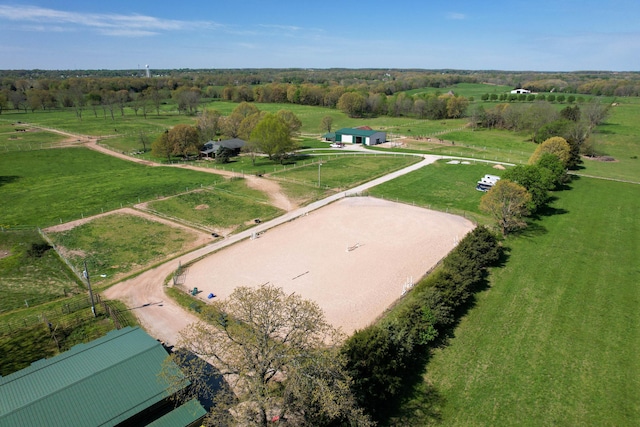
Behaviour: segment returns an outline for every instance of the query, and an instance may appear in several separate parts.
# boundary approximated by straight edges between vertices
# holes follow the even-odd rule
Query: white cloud
[[[453,20],[464,20],[468,17],[464,14],[455,12],[451,12],[447,14],[447,18]]]
[[[20,7],[0,5],[0,19],[18,22],[33,23],[39,24],[40,31],[55,31],[55,28],[67,27],[69,31],[85,28],[93,29],[103,35],[118,36],[148,36],[169,31],[183,31],[199,29],[211,29],[220,27],[220,25],[212,22],[200,21],[187,21],[164,19],[137,14],[129,15],[71,12],[31,6]],[[30,28],[26,25],[25,30]]]
[[[291,31],[293,32],[302,30],[302,27],[283,25],[265,24],[261,24],[260,27],[261,27],[280,30],[287,31]]]

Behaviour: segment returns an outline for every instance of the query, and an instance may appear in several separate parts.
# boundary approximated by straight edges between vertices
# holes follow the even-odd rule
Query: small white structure
[[[492,188],[500,179],[501,178],[499,176],[487,174],[477,182],[476,189],[476,190],[485,192]]]
[[[511,90],[510,94],[529,94],[532,92],[530,91],[522,88],[518,88],[518,89]]]

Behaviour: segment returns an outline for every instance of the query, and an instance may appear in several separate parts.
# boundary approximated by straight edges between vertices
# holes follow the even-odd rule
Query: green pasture
[[[488,223],[489,219],[479,209],[480,198],[486,193],[475,190],[476,182],[486,174],[501,175],[503,171],[494,169],[491,164],[480,162],[474,162],[470,164],[447,164],[445,160],[438,162],[377,186],[369,190],[370,195],[386,199],[399,201],[432,209],[463,215],[482,224]]]
[[[57,299],[83,291],[77,279],[36,231],[28,230],[0,232],[0,313],[28,306],[33,306]]]
[[[583,178],[573,182],[571,190],[560,192],[546,215],[534,222],[524,234],[506,240],[509,256],[505,266],[492,270],[489,289],[478,294],[476,304],[461,321],[448,345],[436,351],[428,364],[424,390],[430,389],[429,393],[417,392],[407,409],[406,425],[419,425],[421,414],[435,413],[444,426],[546,425],[563,426],[591,425],[606,426],[635,425],[640,417],[640,328],[639,294],[640,236],[637,214],[640,210],[639,185]]]
[[[136,116],[131,108],[124,108],[124,117],[119,111],[114,111],[114,119],[112,120],[109,112],[105,118],[100,107],[96,117],[90,109],[83,112],[82,120],[78,119],[73,109],[63,109],[29,112],[28,113],[12,111],[2,114],[2,119],[13,123],[18,121],[44,127],[67,131],[73,133],[102,137],[132,134],[137,134],[141,131],[148,132],[161,132],[178,123],[193,123],[196,118],[178,114],[176,110],[161,110],[160,116],[156,114],[155,110],[148,112],[146,120],[140,112]]]
[[[69,138],[62,135],[42,131],[30,128],[17,123],[4,119],[0,119],[0,152],[31,150],[41,148],[47,148],[55,146],[61,141]],[[16,129],[25,129],[28,131],[19,131]]]
[[[473,97],[478,101],[482,95],[487,93],[491,94],[494,93],[498,94],[505,93],[509,93],[513,88],[512,86],[496,85],[480,83],[459,83],[454,85],[441,88],[433,88],[429,87],[410,90],[405,92],[407,95],[427,94],[436,93],[445,94],[452,90],[455,95],[465,96],[466,98]]]
[[[0,214],[0,225],[5,226],[27,225],[44,227],[100,213],[136,203],[174,194],[213,184],[224,179],[217,175],[170,167],[150,167],[121,160],[83,148],[52,149],[24,152],[9,152],[0,157],[0,169],[3,173],[0,188],[0,198],[3,202],[3,208]]]
[[[268,204],[268,199],[262,192],[247,188],[243,180],[220,184],[211,189],[205,189],[187,193],[166,199],[149,203],[149,208],[162,214],[215,230],[221,233],[237,232],[255,225],[254,219],[269,220],[283,213],[282,211]]]
[[[113,282],[114,277],[120,277],[142,269],[185,250],[195,238],[194,234],[181,228],[173,227],[133,215],[114,214],[96,218],[70,230],[47,234],[78,272],[84,269],[83,264],[86,260],[91,276],[92,284],[100,285],[102,283]]]
[[[618,106],[611,107],[609,116],[603,125],[598,126],[592,137],[595,142],[595,148],[600,154],[612,157],[616,160],[612,162],[605,162],[594,160],[584,159],[580,173],[610,178],[640,182],[640,122],[638,118],[640,114],[640,98],[622,98],[617,100]]]
[[[356,154],[352,155],[345,154],[332,156],[316,156],[312,162],[302,166],[290,168],[286,170],[273,173],[273,177],[296,183],[340,191],[357,185],[417,162],[421,159],[417,156],[395,155],[368,155]],[[317,181],[320,176],[320,182]]]
[[[471,157],[480,160],[498,161],[517,164],[526,163],[537,146],[528,140],[529,135],[502,130],[476,129],[465,128],[432,137],[430,141],[426,138],[415,140],[400,139],[396,141],[399,146],[389,149],[393,151],[408,152],[415,151],[446,156]],[[387,150],[386,148],[373,147],[377,150]]]

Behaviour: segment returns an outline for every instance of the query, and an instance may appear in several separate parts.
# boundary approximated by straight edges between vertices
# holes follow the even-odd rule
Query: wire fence
[[[88,295],[69,299],[63,303],[59,304],[55,309],[44,309],[36,313],[23,316],[18,320],[0,322],[0,335],[14,334],[26,329],[30,329],[40,324],[52,328],[56,326],[63,328],[68,328],[79,323],[87,322],[95,317],[91,309],[92,303]],[[111,302],[102,299],[99,294],[94,294],[94,302],[96,309],[96,315],[104,314],[110,318],[118,329],[128,325],[126,318]]]

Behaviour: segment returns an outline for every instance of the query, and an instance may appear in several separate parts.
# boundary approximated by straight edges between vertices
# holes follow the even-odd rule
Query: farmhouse
[[[349,143],[369,145],[375,145],[383,143],[386,141],[386,133],[379,131],[355,128],[343,128],[335,131],[335,142]]]
[[[531,92],[531,91],[526,89],[520,88],[516,89],[510,91],[511,94],[530,94]]]
[[[238,155],[241,149],[246,143],[244,140],[236,138],[227,140],[219,141],[209,141],[204,144],[204,148],[200,152],[202,157],[214,157],[218,150],[222,147],[227,148],[233,151],[233,155]]]
[[[168,384],[161,381],[158,375],[168,354],[162,345],[139,328],[129,327],[109,333],[100,339],[85,344],[80,344],[57,356],[35,362],[29,367],[0,379],[0,426],[68,426],[73,425],[94,426],[139,425],[169,426],[199,426],[206,412],[196,399],[177,407],[168,392]]]

